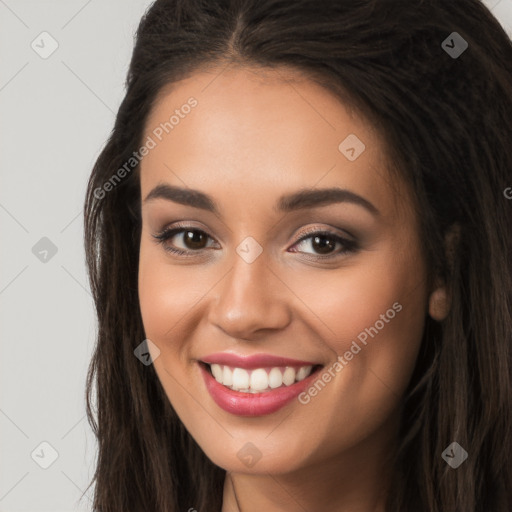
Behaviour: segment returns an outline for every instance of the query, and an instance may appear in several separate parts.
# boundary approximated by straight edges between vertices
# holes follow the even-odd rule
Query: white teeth
[[[295,369],[291,367],[287,367],[284,372],[283,377],[283,383],[287,386],[289,386],[295,382],[295,378],[296,374]]]
[[[304,366],[299,369],[296,375],[296,380],[299,381],[303,380],[305,378],[311,373],[312,367],[313,366]]]
[[[269,373],[269,384],[270,388],[274,389],[279,387],[282,385],[283,377],[282,373],[279,368],[272,368]]]
[[[261,391],[269,387],[269,378],[267,372],[263,369],[257,369],[252,372],[250,378],[250,387],[252,390]]]
[[[212,364],[210,366],[212,374],[216,381],[236,391],[252,393],[266,392],[284,386],[289,386],[304,379],[310,375],[312,370],[312,365],[304,366],[299,368],[287,367],[260,368],[252,370],[248,370],[241,368],[235,368],[224,365]]]
[[[240,390],[249,388],[249,373],[245,369],[239,368],[234,368],[232,376],[232,384],[233,388]]]
[[[233,383],[232,375],[232,371],[229,366],[224,366],[223,374],[222,383],[227,386],[231,386]]]
[[[211,366],[211,370],[214,377],[218,382],[223,383],[223,371],[220,365],[218,364],[212,364]]]

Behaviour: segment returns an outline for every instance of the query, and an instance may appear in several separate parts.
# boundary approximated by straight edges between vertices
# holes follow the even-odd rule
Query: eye
[[[165,229],[163,231],[152,236],[156,239],[158,243],[162,244],[164,249],[168,252],[182,256],[188,256],[193,255],[190,253],[199,252],[207,248],[206,244],[208,239],[213,240],[207,233],[193,226],[184,226]],[[175,237],[178,241],[181,239],[182,248],[177,247],[173,244],[168,243]]]
[[[313,249],[313,253],[306,252],[308,251],[292,249],[291,252],[299,252],[308,255],[306,259],[319,260],[323,260],[336,258],[352,252],[356,252],[358,248],[357,242],[345,238],[333,232],[326,230],[313,229],[308,231],[291,247],[298,247],[304,249],[308,246]],[[163,245],[164,250],[173,254],[186,257],[195,256],[195,253],[199,253],[212,246],[207,245],[209,240],[214,240],[205,231],[193,226],[177,226],[165,229],[159,233],[152,235],[158,243]],[[339,245],[339,250],[335,253],[336,245]],[[177,239],[175,243],[170,243],[173,239]],[[181,248],[176,246],[176,243],[181,244]]]
[[[333,232],[326,230],[310,230],[293,246],[305,248],[308,246],[318,253],[315,256],[314,252],[312,256],[307,259],[322,260],[334,258],[356,251],[358,247],[357,242],[345,238]],[[336,247],[337,244],[342,247],[338,251],[333,253]],[[291,252],[304,252],[294,250]]]

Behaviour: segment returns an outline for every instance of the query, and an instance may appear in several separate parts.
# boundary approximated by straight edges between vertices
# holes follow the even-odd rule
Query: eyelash
[[[302,237],[294,244],[294,246],[299,244],[306,240],[313,238],[313,235],[318,236],[323,236],[331,238],[336,242],[343,245],[344,249],[334,254],[324,255],[311,255],[311,253],[307,253],[310,257],[306,259],[312,259],[316,261],[327,260],[333,259],[351,253],[356,252],[358,248],[357,242],[344,238],[337,234],[327,230],[310,229],[306,231]],[[173,254],[184,257],[192,257],[196,255],[190,253],[198,253],[205,250],[205,248],[197,250],[186,250],[180,249],[167,245],[165,242],[176,235],[190,231],[201,233],[212,239],[205,231],[192,226],[180,226],[166,229],[152,236],[156,239],[157,243],[162,245],[164,250]],[[292,251],[296,253],[301,251]]]

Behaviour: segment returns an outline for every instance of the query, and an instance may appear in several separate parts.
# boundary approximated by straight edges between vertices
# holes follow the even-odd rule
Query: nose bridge
[[[232,267],[219,284],[215,299],[211,305],[210,321],[232,336],[240,338],[249,337],[253,331],[271,328],[275,329],[285,327],[289,321],[288,305],[284,285],[279,285],[279,281],[271,269],[268,254],[255,244],[254,240],[246,240],[237,247],[232,259]]]

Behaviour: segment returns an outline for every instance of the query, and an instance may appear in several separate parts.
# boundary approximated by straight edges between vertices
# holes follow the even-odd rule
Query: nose
[[[213,295],[210,303],[208,316],[210,323],[218,327],[231,337],[245,340],[254,339],[261,334],[268,335],[268,330],[284,329],[291,321],[290,302],[291,292],[280,278],[277,272],[270,267],[265,251],[251,263],[247,262],[235,252],[232,268],[212,291]]]

